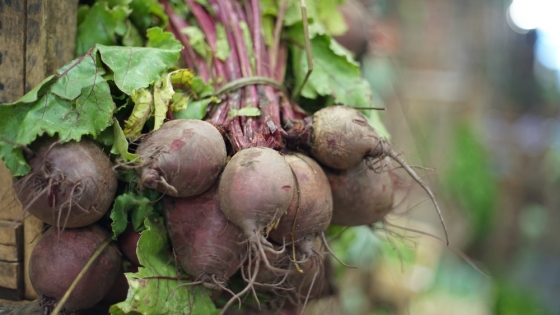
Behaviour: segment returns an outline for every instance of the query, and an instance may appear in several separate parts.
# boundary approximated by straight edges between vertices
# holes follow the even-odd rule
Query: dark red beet
[[[36,154],[28,160],[32,172],[15,182],[15,189],[24,209],[44,222],[51,225],[71,228],[85,226],[93,223],[100,219],[108,210],[112,203],[117,187],[117,180],[109,159],[95,143],[85,138],[78,142],[58,143],[53,139],[41,140],[30,148]]]
[[[219,189],[220,202],[224,213],[229,220],[241,228],[250,240],[278,220],[287,209],[293,196],[293,192],[295,185],[293,175],[289,166],[282,155],[272,149],[259,147],[241,150],[235,154],[225,168],[220,180]]]
[[[137,232],[129,225],[123,233],[118,236],[117,242],[121,251],[125,257],[127,259],[136,266],[140,266],[140,264],[136,250],[141,234]]]
[[[201,282],[209,288],[216,289],[224,285],[228,278],[237,271],[246,253],[247,244],[243,244],[244,237],[242,231],[225,217],[220,208],[217,185],[198,196],[189,198],[178,198],[166,196],[163,200],[170,239],[179,261],[185,272]]]
[[[339,225],[351,226],[364,225],[368,225],[381,220],[392,210],[394,197],[394,176],[390,170],[391,166],[391,161],[387,158],[382,161],[383,165],[377,172],[368,168],[364,162],[352,169],[345,171],[325,170],[330,183],[333,199],[333,214],[331,223]]]
[[[209,189],[216,181],[226,162],[226,151],[225,144],[221,135],[217,129],[209,123],[204,121],[191,119],[178,119],[164,123],[162,127],[142,140],[136,151],[143,161],[138,170],[141,176],[141,185],[175,197],[188,197],[197,195]]]
[[[319,165],[312,159],[302,154],[289,154],[284,157],[290,166],[296,178],[297,189],[294,190],[294,195],[290,204],[286,212],[281,218],[276,228],[269,231],[269,238],[281,244],[295,242],[297,251],[307,257],[312,255],[312,245],[313,241],[317,235],[326,230],[331,221],[333,202],[330,186],[326,175]]]
[[[61,299],[77,276],[100,245],[111,236],[109,232],[96,225],[91,225],[86,227],[66,229],[59,233],[58,229],[50,228],[41,238],[33,250],[29,263],[29,275],[31,283],[34,289],[42,298],[43,305],[47,306],[47,311]],[[63,307],[68,312],[91,307],[103,299],[111,289],[121,269],[121,255],[114,244],[109,244],[90,267],[79,282]]]

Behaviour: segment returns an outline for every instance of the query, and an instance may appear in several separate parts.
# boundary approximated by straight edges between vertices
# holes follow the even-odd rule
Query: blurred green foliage
[[[452,147],[449,157],[448,168],[442,181],[442,190],[447,192],[450,198],[459,204],[469,217],[475,242],[485,237],[490,230],[495,217],[496,207],[498,196],[498,183],[489,168],[489,157],[483,146],[477,137],[473,129],[472,125],[466,122],[461,122],[456,124],[451,143]]]
[[[495,281],[495,298],[494,315],[552,315],[553,313],[545,308],[544,305],[531,289],[522,288],[518,285],[506,280],[507,281]]]

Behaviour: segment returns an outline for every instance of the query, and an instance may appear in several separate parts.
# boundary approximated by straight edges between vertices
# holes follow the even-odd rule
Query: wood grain
[[[14,102],[39,83],[47,76],[53,74],[60,68],[74,58],[78,0],[0,0],[0,103]],[[25,269],[25,277],[14,278],[9,276],[11,271],[15,274],[22,274],[23,267],[27,266],[33,247],[38,240],[43,226],[41,221],[32,216],[27,216],[23,218],[21,206],[13,194],[12,179],[10,174],[0,161],[0,219],[7,221],[23,221],[23,262],[16,267],[12,265],[2,265],[0,273],[0,287],[15,289],[18,293],[25,291],[25,297],[33,300],[37,297],[30,283]],[[25,280],[25,287],[21,280]],[[21,287],[12,287],[17,284]]]

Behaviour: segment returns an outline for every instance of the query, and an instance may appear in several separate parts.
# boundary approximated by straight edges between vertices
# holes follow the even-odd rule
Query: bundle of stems
[[[283,0],[275,25],[272,45],[265,44],[259,0],[234,1],[230,0],[208,0],[211,11],[194,0],[184,0],[198,28],[204,33],[206,43],[211,51],[209,56],[201,56],[193,46],[189,37],[183,30],[191,26],[185,18],[178,15],[167,0],[160,0],[169,18],[169,28],[184,47],[182,54],[185,64],[206,82],[214,86],[219,102],[209,105],[205,118],[225,134],[229,139],[235,151],[257,146],[273,148],[280,151],[284,149],[287,135],[285,128],[293,121],[299,120],[307,116],[303,110],[289,98],[283,82],[286,70],[287,56],[286,44],[281,40],[282,21],[288,2]],[[218,58],[218,27],[224,28],[229,51],[226,58]],[[254,110],[249,112],[245,108],[254,108]]]

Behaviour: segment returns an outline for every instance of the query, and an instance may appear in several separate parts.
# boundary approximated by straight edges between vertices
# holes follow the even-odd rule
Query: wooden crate
[[[75,41],[78,0],[0,0],[0,103],[14,102],[39,83],[48,75],[54,74],[56,70],[74,58]],[[36,295],[29,282],[26,268],[30,254],[41,232],[42,224],[39,220],[31,216],[23,216],[21,206],[13,194],[11,174],[0,161],[0,299],[35,299]]]

